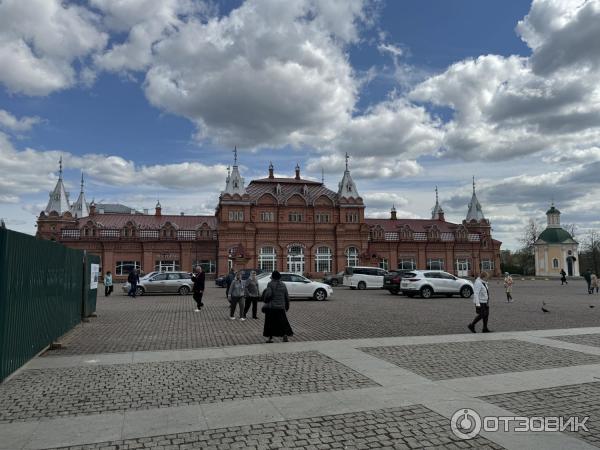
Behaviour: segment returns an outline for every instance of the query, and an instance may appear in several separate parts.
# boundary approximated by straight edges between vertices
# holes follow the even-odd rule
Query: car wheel
[[[322,301],[326,299],[327,297],[326,291],[323,289],[320,288],[315,291],[313,296],[315,300],[320,301]]]
[[[331,281],[331,285],[335,287],[336,285],[337,287],[339,283],[337,279],[332,279]]]
[[[359,282],[357,286],[359,290],[363,290],[367,287],[365,282],[364,281],[360,281],[362,282]]]
[[[460,294],[462,298],[467,298],[471,297],[472,293],[473,293],[471,288],[469,286],[465,286],[461,288],[460,293]]]
[[[422,288],[421,287],[420,293],[423,299],[424,298],[431,298],[433,294],[433,291],[431,287],[426,286]]]
[[[189,287],[187,286],[181,286],[178,291],[180,295],[188,295],[190,291]]]
[[[145,292],[144,288],[143,288],[139,286],[136,289],[136,295],[138,296],[142,296],[146,293]]]

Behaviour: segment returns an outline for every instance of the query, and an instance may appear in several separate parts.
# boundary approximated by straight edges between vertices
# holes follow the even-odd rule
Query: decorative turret
[[[90,215],[90,211],[87,203],[85,199],[84,190],[84,179],[82,171],[81,178],[80,193],[78,198],[71,207],[70,211],[73,217],[76,218],[86,217]]]
[[[439,205],[438,188],[436,185],[435,190],[435,194],[436,202],[434,207],[432,211],[432,220],[436,220],[445,221],[444,212],[440,204]]]
[[[553,201],[550,208],[546,213],[547,219],[547,228],[561,228],[560,221],[560,211],[556,208],[555,207]]]
[[[268,177],[269,179],[273,179],[274,177],[274,168],[272,162],[271,163],[270,161],[268,170],[269,174]]]
[[[63,183],[63,178],[62,157],[61,155],[59,162],[59,178],[55,187],[53,191],[49,195],[49,200],[47,206],[44,211],[47,213],[54,211],[62,215],[65,211],[66,212],[70,210],[70,206],[68,196]]]
[[[485,219],[481,206],[477,198],[475,190],[475,177],[473,177],[473,191],[466,218],[466,222],[469,222],[473,220],[479,222]]]
[[[162,214],[162,208],[160,202],[161,201],[157,201],[157,203],[155,207],[155,216],[160,217]]]
[[[300,180],[300,167],[298,163],[295,168],[295,178],[296,180]]]
[[[232,195],[236,194],[243,195],[245,194],[244,181],[239,172],[237,161],[237,147],[235,147],[233,153],[234,151],[234,164],[231,171],[226,180],[226,185],[225,190],[221,193]]]
[[[391,220],[397,220],[397,212],[395,206],[396,205],[393,205],[390,212],[391,214]]]
[[[342,179],[339,184],[339,188],[338,193],[339,197],[352,198],[358,198],[360,197],[355,184],[351,177],[348,165],[349,155],[346,153],[345,157],[346,161],[346,166],[344,174]]]

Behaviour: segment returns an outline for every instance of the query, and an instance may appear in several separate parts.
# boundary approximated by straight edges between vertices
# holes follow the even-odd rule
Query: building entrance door
[[[466,259],[458,259],[456,260],[456,264],[457,276],[460,277],[467,277],[469,274],[469,261]]]
[[[568,276],[573,276],[573,258],[571,257],[567,257],[567,270]]]
[[[288,261],[287,268],[288,272],[299,274],[303,274],[305,265],[304,258],[304,249],[299,246],[293,246],[288,249]]]

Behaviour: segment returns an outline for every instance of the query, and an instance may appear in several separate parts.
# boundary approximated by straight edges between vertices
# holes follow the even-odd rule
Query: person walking
[[[129,296],[136,298],[137,284],[138,286],[139,280],[139,276],[136,270],[137,269],[132,269],[129,273],[128,277],[128,281],[130,284],[130,288],[128,293],[128,297]]]
[[[263,294],[264,303],[263,310],[265,317],[263,336],[268,338],[267,343],[273,343],[273,336],[282,337],[282,342],[288,342],[288,337],[293,336],[293,331],[288,321],[286,313],[289,309],[289,297],[287,289],[285,285],[281,280],[281,275],[278,271],[274,271],[271,276],[271,280],[268,284]]]
[[[513,280],[511,276],[508,272],[505,272],[504,283],[505,293],[506,291],[507,302],[513,302],[512,293]]]
[[[599,280],[596,274],[592,272],[591,277],[591,282],[590,284],[592,293],[593,293],[595,289],[596,294],[599,290]]]
[[[249,278],[245,284],[245,298],[244,317],[246,317],[249,310],[252,305],[252,319],[258,319],[257,314],[257,308],[259,296],[259,289],[255,271],[252,271]]]
[[[241,321],[245,321],[244,310],[244,284],[241,277],[241,272],[237,272],[230,286],[229,291],[230,313],[230,319],[235,321],[235,311],[237,306],[239,305],[239,317]]]
[[[492,332],[488,328],[489,306],[489,291],[487,283],[489,275],[484,271],[479,275],[474,284],[473,298],[476,309],[476,314],[477,314],[472,323],[467,326],[471,332],[476,333],[475,326],[481,319],[483,322],[483,327],[482,332],[485,333]]]
[[[229,298],[229,291],[232,283],[235,277],[235,274],[233,268],[231,268],[225,280],[226,286],[226,297]]]
[[[561,278],[561,285],[568,284],[567,278],[566,277],[567,275],[563,268],[562,267],[560,272]]]
[[[111,271],[107,271],[104,277],[105,295],[105,296],[109,296],[113,291],[113,282],[112,275]]]
[[[196,307],[195,312],[200,312],[200,311],[204,305],[202,301],[203,295],[205,288],[205,274],[203,271],[202,267],[198,265],[194,268],[194,272],[192,275],[193,289],[192,287],[193,294],[193,298],[196,303]]]
[[[592,294],[591,282],[592,280],[592,272],[590,267],[583,275],[583,279],[584,278],[587,284],[587,286],[588,294]]]

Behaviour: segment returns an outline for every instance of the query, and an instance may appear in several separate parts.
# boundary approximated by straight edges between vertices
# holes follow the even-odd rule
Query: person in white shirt
[[[491,331],[488,328],[489,304],[489,291],[487,283],[489,276],[484,270],[475,281],[474,286],[473,298],[476,309],[476,316],[472,323],[467,326],[471,332],[476,333],[475,326],[481,319],[483,322],[483,327],[482,332],[487,333]]]

